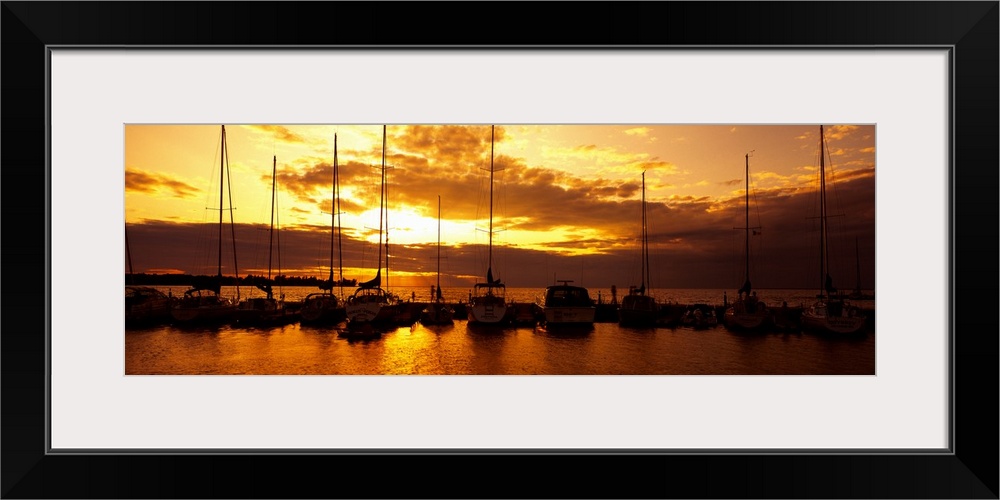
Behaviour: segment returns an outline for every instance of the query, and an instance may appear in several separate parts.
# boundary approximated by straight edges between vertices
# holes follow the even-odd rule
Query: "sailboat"
[[[378,248],[379,252],[376,276],[371,280],[359,284],[357,289],[346,301],[345,308],[348,330],[345,334],[361,334],[378,335],[379,331],[376,326],[392,325],[395,321],[399,307],[397,298],[392,295],[381,287],[382,255],[383,218],[386,211],[385,196],[385,153],[386,127],[383,126],[382,166],[381,171],[379,243]]]
[[[339,177],[339,169],[337,153],[337,137],[335,133],[334,140],[334,152],[331,215],[330,268],[329,279],[325,282],[320,284],[319,288],[324,292],[310,294],[305,297],[300,314],[300,322],[308,324],[334,324],[347,319],[346,311],[344,305],[333,292],[334,286],[339,286],[343,295],[343,286],[347,284],[343,278],[343,253],[341,248],[340,253],[340,280],[334,281],[334,244],[341,241],[338,221],[340,214]]]
[[[167,320],[171,317],[170,312],[173,300],[166,294],[155,288],[147,286],[135,286],[132,279],[134,275],[132,264],[131,251],[129,244],[127,223],[125,230],[126,253],[128,261],[129,271],[128,275],[130,283],[125,286],[125,324],[126,328],[159,323]]]
[[[619,315],[619,324],[625,326],[651,326],[656,323],[659,312],[659,307],[654,297],[646,294],[646,284],[649,279],[648,255],[647,210],[645,178],[645,172],[642,173],[641,224],[641,274],[639,287],[630,287],[628,295],[623,297],[618,309]]]
[[[254,284],[257,288],[265,293],[265,297],[249,297],[238,304],[235,318],[236,322],[244,324],[251,323],[275,323],[288,322],[297,319],[297,314],[286,307],[283,292],[276,300],[273,293],[272,267],[274,246],[276,195],[276,157],[274,155],[272,169],[272,197],[269,233],[268,266],[268,274],[265,280],[256,279]]]
[[[490,189],[488,247],[488,258],[486,278],[485,282],[476,283],[467,308],[469,324],[497,325],[509,321],[505,284],[498,278],[494,278],[492,268],[493,210],[494,154],[494,134],[495,126],[491,126]]]
[[[222,256],[223,200],[226,175],[228,168],[227,160],[228,156],[225,127],[223,124],[221,129],[219,207],[218,256],[217,276],[195,282],[192,287],[184,292],[184,296],[179,301],[171,310],[171,314],[174,320],[181,323],[222,322],[231,320],[235,314],[239,300],[239,285],[236,289],[237,294],[235,299],[221,296],[222,276]],[[234,266],[235,271],[235,238],[233,242]],[[232,207],[230,207],[230,216],[232,226]],[[230,205],[232,201],[230,196]]]
[[[827,149],[822,125],[820,125],[820,226],[820,287],[817,301],[804,309],[801,315],[801,325],[805,329],[823,333],[840,334],[856,334],[863,333],[866,321],[861,308],[851,304],[838,294],[829,271],[828,228],[828,219],[826,189],[825,160]]]
[[[725,326],[733,330],[760,330],[766,327],[769,323],[770,314],[764,302],[757,299],[756,294],[752,289],[750,278],[750,229],[757,229],[749,227],[749,152],[745,157],[745,176],[746,180],[745,197],[745,223],[744,228],[745,234],[744,262],[745,280],[743,285],[739,288],[736,300],[725,310],[724,319]]]
[[[454,309],[449,304],[445,303],[441,289],[440,272],[440,255],[441,205],[440,194],[438,197],[438,231],[437,254],[437,284],[435,290],[435,295],[433,303],[429,304],[421,313],[421,323],[428,325],[453,324]]]

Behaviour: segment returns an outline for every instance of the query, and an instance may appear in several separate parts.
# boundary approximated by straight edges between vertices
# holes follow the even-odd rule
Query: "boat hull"
[[[865,327],[865,319],[862,317],[817,316],[809,313],[803,313],[801,320],[801,324],[803,329],[825,333],[847,335],[859,334],[863,332]]]
[[[590,306],[570,306],[568,307],[543,307],[543,312],[545,323],[549,325],[568,324],[593,324],[595,319],[596,311],[596,307]]]
[[[382,310],[385,304],[367,302],[358,304],[349,304],[345,305],[345,314],[348,321],[352,323],[367,323],[372,322],[379,318]]]
[[[137,304],[127,308],[125,315],[126,324],[140,324],[161,322],[168,320],[171,316],[171,303],[167,300],[156,300],[140,304]]]
[[[420,322],[425,325],[446,325],[453,324],[454,318],[454,310],[449,306],[442,304],[432,304],[421,312]]]
[[[238,308],[234,305],[228,304],[217,304],[219,305],[187,306],[180,306],[176,307],[171,310],[171,315],[174,320],[181,323],[205,323],[209,322],[214,323],[231,321],[234,317]]]
[[[769,325],[770,321],[769,315],[763,311],[753,313],[737,312],[731,308],[726,311],[724,318],[724,323],[727,328],[737,330],[763,330]]]
[[[858,307],[834,301],[829,303],[819,302],[802,312],[800,321],[803,329],[824,333],[844,335],[854,335],[864,333],[866,324],[866,319]]]
[[[659,309],[653,297],[645,295],[629,295],[623,298],[618,310],[618,321],[620,325],[627,326],[651,326],[655,325],[659,314]]]
[[[354,322],[348,321],[346,328],[338,330],[338,335],[349,340],[368,340],[380,338],[383,332],[374,324],[370,322]]]
[[[367,323],[382,326],[398,326],[412,325],[416,320],[410,309],[402,304],[376,303],[355,304],[357,305],[347,304],[345,307],[345,313],[348,323],[358,324]]]
[[[586,288],[570,285],[568,280],[561,285],[555,285],[546,288],[545,298],[541,304],[545,325],[593,325],[597,309]]]
[[[476,324],[501,324],[507,321],[508,317],[508,307],[503,301],[491,301],[484,303],[474,303],[468,306],[468,322]]]
[[[710,316],[703,314],[686,313],[681,320],[681,325],[698,330],[704,329],[715,328],[718,324],[718,319],[714,316]]]
[[[234,322],[243,325],[268,324],[286,324],[300,320],[298,312],[289,308],[282,302],[265,299],[249,299],[248,301],[240,304],[233,316]]]
[[[125,325],[141,325],[165,322],[171,318],[172,299],[163,293],[149,287],[126,287],[125,302]]]
[[[333,324],[338,323],[347,319],[347,314],[345,309],[340,303],[336,297],[331,295],[317,295],[315,296],[307,296],[300,311],[300,322],[308,324]]]
[[[391,294],[379,288],[359,288],[346,302],[344,308],[347,321],[354,324],[373,323],[381,325],[399,323],[401,316],[405,316],[408,308],[402,308],[399,303]]]

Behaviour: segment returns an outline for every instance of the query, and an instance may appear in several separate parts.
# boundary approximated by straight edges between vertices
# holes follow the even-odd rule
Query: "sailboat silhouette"
[[[196,281],[180,300],[171,310],[171,314],[174,320],[181,323],[222,322],[230,321],[234,316],[239,300],[239,287],[237,283],[235,298],[221,296],[222,276],[222,250],[223,240],[222,236],[224,207],[223,202],[225,182],[226,178],[228,153],[225,126],[221,125],[219,206],[218,243],[218,260],[216,276]],[[235,269],[236,242],[234,237],[233,245],[234,265]],[[230,207],[230,216],[232,226],[232,207]]]
[[[659,307],[654,297],[646,293],[646,286],[649,281],[649,264],[646,188],[644,171],[642,175],[641,216],[641,271],[640,284],[638,288],[630,287],[629,293],[622,300],[619,306],[619,324],[625,326],[652,326],[657,320],[659,313]]]
[[[398,300],[382,288],[382,277],[383,253],[382,248],[384,217],[386,210],[386,204],[385,195],[386,191],[385,174],[386,169],[385,162],[386,126],[383,126],[382,159],[380,189],[380,200],[378,258],[378,266],[375,277],[365,282],[359,284],[357,290],[346,300],[345,309],[348,325],[348,332],[359,333],[378,334],[377,326],[391,325],[395,321],[399,307]],[[388,256],[385,254],[386,264],[388,270]]]
[[[441,243],[440,239],[441,227],[441,199],[439,194],[438,198],[437,259],[437,282],[435,290],[435,296],[432,303],[427,306],[421,313],[421,322],[426,325],[439,324],[453,324],[454,309],[449,305],[445,303],[441,290],[440,269],[440,253]]]
[[[326,323],[331,324],[346,320],[346,311],[344,305],[338,296],[333,293],[334,286],[339,285],[341,292],[341,298],[343,293],[342,288],[345,283],[342,264],[343,254],[342,248],[339,252],[341,263],[339,280],[334,281],[334,253],[335,243],[340,241],[339,226],[337,222],[340,215],[339,176],[339,166],[337,152],[337,135],[334,133],[334,146],[333,175],[331,199],[331,233],[329,267],[329,278],[325,283],[321,283],[319,287],[323,292],[310,294],[305,297],[300,314],[300,321],[307,324],[314,323]]]
[[[731,306],[727,308],[724,314],[724,323],[726,327],[735,330],[762,330],[770,323],[770,314],[764,302],[758,300],[752,289],[750,277],[750,244],[751,230],[754,235],[759,234],[757,228],[749,227],[749,194],[750,190],[749,177],[749,152],[745,156],[745,223],[743,228],[736,228],[745,230],[744,265],[745,276],[744,283],[737,291],[737,297]]]
[[[467,310],[469,324],[490,324],[495,325],[509,322],[508,307],[505,296],[506,292],[506,287],[499,278],[494,278],[492,266],[493,250],[493,192],[495,168],[494,163],[494,132],[495,126],[491,126],[491,144],[489,192],[490,198],[489,204],[488,255],[487,269],[485,282],[476,283]]]
[[[286,307],[283,294],[276,299],[273,294],[272,266],[275,244],[274,240],[275,232],[277,180],[276,156],[273,157],[272,171],[271,214],[269,232],[268,269],[267,277],[263,280],[257,279],[254,284],[257,288],[265,293],[265,297],[249,297],[238,304],[235,319],[238,323],[275,323],[290,322],[298,319],[298,313]],[[280,276],[280,263],[278,269]]]
[[[825,333],[840,334],[856,334],[863,333],[866,321],[861,309],[845,300],[835,290],[829,268],[828,231],[828,216],[827,208],[825,159],[828,148],[825,142],[823,127],[821,124],[819,141],[820,157],[820,222],[821,226],[820,237],[820,287],[817,301],[802,311],[801,322],[804,329]]]

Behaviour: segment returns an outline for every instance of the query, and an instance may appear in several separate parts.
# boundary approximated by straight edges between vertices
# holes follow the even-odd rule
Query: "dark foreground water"
[[[337,327],[313,327],[296,323],[264,328],[224,326],[180,329],[167,325],[125,330],[125,374],[172,374],[381,375],[385,374],[490,375],[667,375],[874,375],[876,371],[875,331],[853,338],[839,338],[809,333],[737,333],[720,326],[700,331],[686,327],[637,329],[620,327],[615,323],[596,323],[593,328],[549,331],[542,327],[475,328],[460,319],[450,326],[426,326],[419,324],[390,331],[373,340],[350,340],[339,335]],[[721,303],[721,292],[717,300],[705,295],[714,291],[686,291],[660,300]],[[771,294],[796,306],[800,301],[793,293]],[[525,289],[513,293],[516,300],[529,300],[536,291]],[[288,300],[314,290],[288,290]],[[809,300],[807,290],[801,300]],[[607,290],[601,296],[607,301]]]

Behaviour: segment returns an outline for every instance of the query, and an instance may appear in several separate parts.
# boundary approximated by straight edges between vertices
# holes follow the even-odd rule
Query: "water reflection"
[[[165,326],[128,330],[125,334],[125,374],[284,374],[351,375],[423,374],[436,375],[569,375],[768,374],[875,374],[875,335],[852,339],[830,338],[804,333],[743,334],[720,328],[706,329],[647,327],[620,327],[614,323],[599,323],[582,327],[500,327],[481,325],[472,326],[462,319],[450,325],[421,325],[388,329],[375,338],[342,337],[343,327],[292,324],[241,328],[227,326],[178,328]]]

